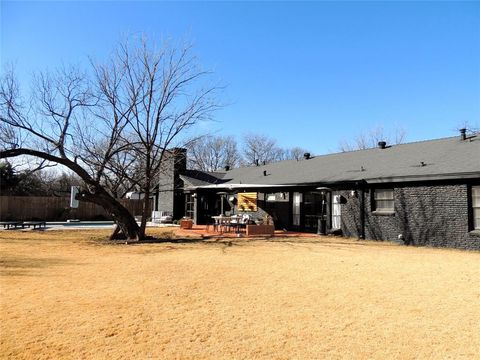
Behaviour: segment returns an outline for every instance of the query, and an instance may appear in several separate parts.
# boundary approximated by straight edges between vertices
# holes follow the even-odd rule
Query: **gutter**
[[[228,190],[241,189],[247,188],[251,189],[272,188],[294,187],[296,185],[279,185],[271,184],[273,185],[265,184],[212,184],[214,185],[210,185],[198,186],[197,189],[224,189]]]
[[[421,181],[444,180],[452,180],[471,179],[480,178],[480,172],[467,172],[465,173],[459,173],[441,174],[419,175],[394,176],[390,177],[382,177],[366,179],[369,183],[373,184],[378,183],[389,183],[411,181]]]

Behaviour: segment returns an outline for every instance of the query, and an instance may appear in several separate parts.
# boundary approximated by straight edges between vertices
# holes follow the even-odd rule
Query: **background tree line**
[[[286,148],[279,146],[276,140],[267,136],[259,134],[250,133],[243,136],[240,143],[232,136],[212,135],[201,137],[192,141],[188,145],[188,168],[203,171],[216,171],[223,170],[227,166],[232,168],[270,163],[285,160],[300,160],[308,150],[300,147]]]
[[[47,169],[36,171],[31,171],[26,169],[22,170],[18,170],[8,162],[0,162],[0,196],[53,196],[62,197],[70,195],[71,186],[76,185],[81,185],[81,180],[74,174],[64,172],[60,173]]]

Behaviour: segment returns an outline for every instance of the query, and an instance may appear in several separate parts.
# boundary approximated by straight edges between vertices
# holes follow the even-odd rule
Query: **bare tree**
[[[347,141],[345,140],[340,143],[340,149],[342,152],[367,149],[376,147],[380,141],[384,141],[388,144],[400,144],[404,142],[406,138],[406,132],[404,128],[400,127],[395,128],[393,134],[389,134],[385,132],[383,126],[378,126],[372,130],[362,133],[358,135],[351,141]]]
[[[478,123],[474,123],[470,121],[460,121],[454,130],[458,132],[461,129],[465,129],[467,134],[475,134],[479,132],[480,132],[480,125],[479,127]]]
[[[13,72],[9,71],[1,78],[0,93],[0,123],[14,131],[18,139],[24,139],[23,143],[6,145],[0,152],[0,158],[8,158],[22,156],[28,156],[65,166],[77,174],[85,182],[85,187],[79,196],[83,200],[100,205],[113,215],[126,237],[133,239],[139,239],[139,227],[132,216],[101,184],[99,178],[102,169],[91,169],[82,162],[81,154],[77,155],[75,143],[77,136],[75,129],[88,126],[88,122],[81,114],[81,110],[95,105],[96,102],[91,89],[91,84],[84,74],[73,68],[67,69],[63,68],[54,73],[44,73],[37,76],[32,91],[34,95],[28,103],[22,96]],[[3,144],[8,144],[8,139],[2,137]],[[103,160],[106,164],[109,160],[107,155]]]
[[[250,133],[244,136],[243,140],[241,164],[245,166],[266,164],[286,160],[299,160],[309,151],[301,147],[285,148],[279,147],[276,140],[263,135]]]
[[[144,236],[150,195],[162,171],[165,170],[164,161],[168,155],[168,149],[179,145],[182,139],[180,137],[185,131],[200,121],[211,119],[212,113],[219,107],[214,97],[217,88],[203,83],[204,78],[210,73],[200,68],[195,57],[191,55],[191,46],[173,47],[167,44],[157,51],[151,49],[144,39],[139,47],[132,47],[127,43],[122,44],[111,63],[107,65],[95,66],[96,73],[101,95],[101,100],[105,105],[105,112],[110,115],[106,118],[124,118],[128,137],[124,143],[135,157],[141,176],[137,178],[136,184],[144,196],[140,234]]]
[[[308,150],[300,147],[295,147],[291,148],[283,149],[282,160],[297,160],[297,161],[302,159],[306,153],[310,153]]]
[[[239,153],[238,153],[236,140],[231,136],[206,136],[193,140],[188,147],[188,154],[189,168],[204,171],[216,171],[222,169],[226,166],[233,168],[237,166],[239,162]]]
[[[282,160],[284,153],[283,149],[277,146],[277,141],[264,135],[254,134],[250,133],[245,135],[243,139],[242,154],[242,164],[246,166],[270,163]]]
[[[65,166],[77,174],[85,184],[78,197],[82,200],[99,204],[112,214],[118,225],[112,237],[122,232],[128,239],[139,239],[144,237],[150,193],[161,170],[164,157],[169,147],[176,145],[184,131],[199,121],[210,117],[217,106],[213,99],[214,87],[196,86],[208,73],[199,69],[195,58],[190,55],[190,47],[176,48],[166,45],[158,51],[152,51],[144,40],[140,46],[132,47],[127,43],[121,45],[109,63],[103,65],[95,64],[93,78],[73,68],[61,70],[55,73],[44,73],[37,76],[31,102],[24,101],[12,71],[1,78],[0,95],[0,134],[3,146],[0,152],[0,159],[26,155]],[[141,225],[139,227],[132,215],[115,198],[109,188],[119,188],[120,182],[137,187],[145,194]],[[14,131],[17,139],[26,139],[21,143],[8,143],[8,131]]]

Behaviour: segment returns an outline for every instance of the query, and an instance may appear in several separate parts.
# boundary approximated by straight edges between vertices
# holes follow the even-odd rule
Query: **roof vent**
[[[378,143],[378,147],[381,149],[385,149],[386,147],[386,142],[384,141],[379,141]]]
[[[267,172],[265,169],[263,172],[264,177],[265,176],[267,176]]]
[[[459,129],[460,133],[460,139],[463,140],[461,141],[466,140],[466,128],[461,128],[463,129]]]
[[[255,159],[255,165],[258,166],[259,166],[259,160],[257,159]]]
[[[225,171],[229,171],[230,169],[230,167],[231,166],[227,165],[224,167]]]
[[[304,153],[304,158],[305,160],[309,160],[311,158],[311,154],[309,152],[305,152],[307,153]]]

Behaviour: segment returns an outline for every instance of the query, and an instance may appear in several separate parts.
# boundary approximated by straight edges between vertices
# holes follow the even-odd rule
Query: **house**
[[[336,232],[363,239],[400,241],[410,244],[480,250],[480,134],[466,135],[465,130],[461,130],[461,136],[393,145],[380,141],[377,148],[315,156],[306,155],[301,161],[293,160],[210,173],[186,170],[185,151],[179,153],[181,166],[168,176],[175,181],[170,185],[167,203],[159,196],[161,210],[173,212],[176,218],[185,215],[190,217],[198,224],[204,224],[210,221],[211,216],[220,214],[221,210],[233,213],[248,213],[253,218],[263,217],[267,214],[273,217],[276,228],[312,232]]]

